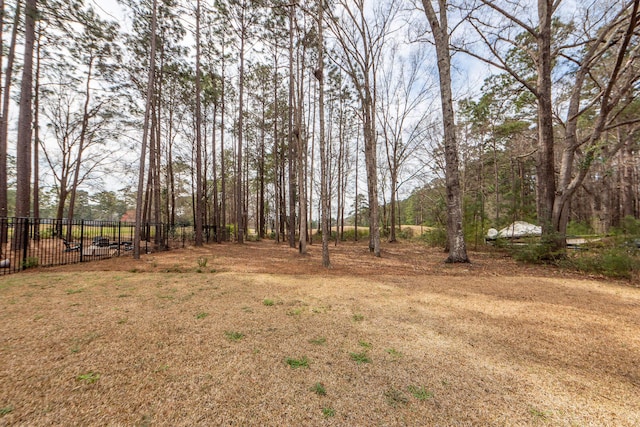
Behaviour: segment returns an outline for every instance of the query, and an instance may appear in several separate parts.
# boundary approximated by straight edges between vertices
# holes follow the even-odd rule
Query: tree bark
[[[149,124],[152,104],[154,95],[156,42],[157,10],[157,0],[153,0],[152,4],[151,39],[150,53],[148,75],[146,101],[141,148],[138,176],[138,183],[136,203],[136,218],[134,232],[134,244],[133,255],[134,259],[140,259],[140,242],[142,234],[143,201],[145,164],[148,138],[149,134]]]
[[[321,216],[320,220],[322,225],[322,266],[326,268],[331,268],[329,250],[329,237],[330,229],[329,225],[328,188],[327,178],[328,172],[328,160],[326,154],[324,101],[324,41],[323,37],[324,13],[323,0],[317,0],[318,14],[317,12],[318,30],[317,52],[318,56],[318,67],[314,73],[319,83],[319,96],[318,100],[319,116],[319,134],[321,173],[321,192],[320,196],[321,202]]]
[[[293,248],[297,245],[295,244],[296,222],[296,160],[296,145],[294,145],[294,138],[296,143],[300,141],[293,136],[293,122],[296,115],[296,108],[294,104],[294,92],[295,78],[294,71],[293,38],[294,29],[293,28],[293,5],[291,5],[289,16],[289,44],[288,48],[289,54],[289,73],[288,114],[288,177],[289,184],[288,186],[289,194],[289,245]]]
[[[244,208],[243,185],[243,147],[244,107],[245,51],[246,33],[247,29],[244,17],[244,7],[242,10],[240,43],[239,56],[239,94],[237,140],[237,158],[236,183],[235,187],[236,191],[236,241],[241,244],[244,243]]]
[[[21,10],[21,2],[17,0],[12,30],[11,39],[7,56],[7,61],[5,77],[5,83],[2,89],[2,111],[0,117],[0,218],[6,218],[8,215],[8,199],[7,190],[8,186],[7,163],[8,116],[10,103],[11,87],[15,56],[16,41]],[[4,222],[0,232],[0,244],[7,242],[7,232]],[[4,17],[4,1],[2,1],[2,17]]]
[[[438,0],[439,12],[439,20],[430,0],[422,0],[425,12],[434,36],[438,65],[444,128],[446,195],[447,199],[447,237],[449,252],[446,262],[453,263],[463,263],[470,262],[467,254],[462,222],[462,213],[458,164],[458,148],[457,144],[451,85],[451,72],[449,39],[447,17],[446,0]]]
[[[196,45],[195,84],[196,124],[196,194],[195,209],[196,213],[195,218],[195,246],[203,246],[203,216],[204,212],[203,203],[202,164],[202,137],[201,132],[202,128],[201,95],[201,80],[200,57],[200,0],[196,1],[196,18],[195,41]]]
[[[34,122],[33,127],[34,131],[33,146],[33,216],[35,221],[39,222],[40,216],[40,202],[39,195],[40,187],[39,155],[40,135],[39,131],[40,103],[40,81],[41,59],[41,44],[42,28],[40,25],[37,36],[36,59],[36,66],[34,86]],[[36,222],[35,229],[34,238],[39,241],[39,226]],[[4,242],[1,238],[0,242]]]
[[[25,31],[23,67],[20,95],[18,125],[16,166],[17,170],[16,201],[16,217],[30,217],[31,166],[32,158],[31,142],[32,136],[32,104],[33,92],[32,88],[33,80],[33,58],[35,39],[35,21],[37,14],[37,0],[27,0],[25,10]],[[28,243],[20,241],[19,248]]]

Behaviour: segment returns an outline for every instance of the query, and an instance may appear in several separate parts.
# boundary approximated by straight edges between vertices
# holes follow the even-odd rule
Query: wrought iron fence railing
[[[135,223],[130,222],[85,220],[18,218],[0,218],[0,276],[38,266],[53,266],[92,261],[108,258],[132,255]],[[148,253],[185,247],[194,243],[195,233],[192,226],[170,226],[166,224],[147,223],[143,225],[140,242],[141,252]],[[216,241],[216,226],[204,226],[204,238],[206,242]],[[221,240],[228,240],[227,230],[222,230]]]

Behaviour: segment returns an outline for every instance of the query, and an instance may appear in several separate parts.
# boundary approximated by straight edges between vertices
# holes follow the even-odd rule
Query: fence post
[[[22,245],[23,252],[22,261],[22,265],[21,269],[25,271],[27,264],[28,247],[29,237],[29,222],[28,218],[23,218],[24,223],[23,228]]]
[[[84,219],[82,219],[80,223],[81,227],[80,228],[80,262],[83,262],[83,255],[85,242],[84,241]]]

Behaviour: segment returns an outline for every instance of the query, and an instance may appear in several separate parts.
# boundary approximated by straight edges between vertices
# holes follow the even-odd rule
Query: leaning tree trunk
[[[83,114],[78,151],[76,159],[75,166],[69,202],[68,219],[73,221],[77,189],[79,184],[80,170],[82,162],[82,158],[85,147],[86,135],[88,130],[89,118],[89,111],[91,83],[94,57],[92,55],[89,59],[87,70],[87,76],[85,90],[85,98],[83,108]],[[69,242],[72,238],[72,227],[68,227],[66,238]]]

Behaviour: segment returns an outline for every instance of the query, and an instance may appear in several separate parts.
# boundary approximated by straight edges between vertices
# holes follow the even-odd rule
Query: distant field
[[[149,255],[138,261],[121,258],[64,267],[34,270],[0,278],[0,323],[6,325],[0,338],[0,425],[264,425],[268,426],[311,425],[369,426],[374,425],[640,425],[640,289],[627,282],[609,282],[541,267],[521,266],[500,253],[471,253],[473,264],[445,265],[442,251],[408,243],[384,244],[381,258],[371,257],[366,243],[340,243],[330,248],[333,268],[326,270],[320,266],[320,245],[312,245],[303,257],[285,244],[267,242],[212,245]]]

